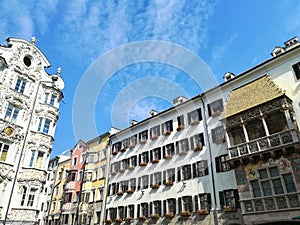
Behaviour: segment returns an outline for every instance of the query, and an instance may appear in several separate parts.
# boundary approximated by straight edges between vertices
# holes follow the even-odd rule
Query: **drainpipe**
[[[215,185],[214,173],[213,162],[214,160],[212,156],[211,142],[207,126],[206,111],[206,109],[205,104],[203,100],[204,94],[199,95],[203,108],[203,117],[204,131],[207,138],[207,146],[209,151],[209,155],[211,172],[211,176],[213,192],[213,198],[214,206],[213,215],[214,225],[218,225],[217,208],[216,188]]]

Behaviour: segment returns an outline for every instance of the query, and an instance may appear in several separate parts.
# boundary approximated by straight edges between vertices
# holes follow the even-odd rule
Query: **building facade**
[[[106,192],[107,174],[107,165],[109,153],[109,137],[110,133],[108,132],[91,140],[87,142],[88,148],[83,182],[79,215],[80,215],[79,221],[83,224],[101,224],[101,218],[104,214],[102,209],[105,207],[104,200],[104,193]]]
[[[234,171],[227,160],[227,153],[223,128],[219,119],[224,109],[223,99],[217,91],[213,90],[205,96],[200,95],[188,100],[183,97],[179,97],[174,100],[174,106],[160,113],[150,111],[150,117],[125,129],[111,136],[111,152],[109,189],[107,199],[105,224],[126,222],[132,224],[144,224],[148,223],[157,224],[243,224],[242,220],[237,187],[234,175]]]
[[[223,90],[228,93],[229,97],[222,120],[226,131],[228,155],[231,164],[234,168],[238,187],[242,212],[245,224],[299,224],[300,206],[300,182],[299,177],[300,147],[298,126],[300,121],[299,101],[300,57],[300,45],[297,38],[286,41],[284,47],[275,47],[272,53],[273,58],[249,70],[233,79],[229,83],[232,89],[229,94],[229,89],[224,85]]]
[[[57,225],[62,224],[63,217],[63,213],[62,213],[65,209],[63,204],[65,200],[66,196],[65,195],[65,188],[67,184],[68,172],[70,169],[70,155],[68,156],[63,155],[59,157],[56,170],[53,174],[53,182],[51,186],[49,206],[47,222],[48,225]]]
[[[63,96],[61,91],[64,85],[60,75],[60,68],[56,74],[49,74],[44,70],[50,66],[50,64],[44,55],[35,45],[35,38],[30,42],[21,39],[13,38],[7,38],[8,45],[0,47],[0,125],[1,129],[0,138],[0,191],[1,195],[0,202],[0,221],[5,224],[38,224],[42,219],[44,214],[41,210],[42,204],[45,193],[43,189],[46,181],[48,164],[54,139],[54,135],[59,113],[59,105],[60,101]]]

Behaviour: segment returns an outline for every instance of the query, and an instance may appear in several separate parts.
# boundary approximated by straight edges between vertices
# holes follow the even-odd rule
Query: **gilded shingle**
[[[285,94],[272,80],[268,75],[266,75],[260,78],[237,89],[233,90],[230,97],[223,115],[223,118],[227,118],[231,116],[264,103],[281,96]]]

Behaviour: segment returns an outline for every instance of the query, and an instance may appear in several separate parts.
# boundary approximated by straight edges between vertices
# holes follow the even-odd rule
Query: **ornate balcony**
[[[272,196],[257,197],[252,199],[245,199],[240,201],[242,208],[242,213],[245,214],[257,213],[268,212],[273,212],[280,211],[284,210],[289,211],[297,209],[299,210],[300,208],[300,194],[299,192],[297,193],[292,193],[280,195]]]
[[[298,131],[291,129],[293,130],[284,131],[267,136],[244,143],[237,145],[236,145],[229,148],[228,147],[229,159],[237,159],[247,157],[265,152],[272,150],[281,148],[289,146],[295,144],[299,144],[300,137]]]

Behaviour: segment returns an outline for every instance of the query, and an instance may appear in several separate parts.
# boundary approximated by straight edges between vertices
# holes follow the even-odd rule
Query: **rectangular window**
[[[72,166],[76,166],[77,165],[77,161],[78,157],[73,157],[72,164]]]
[[[144,152],[140,154],[139,157],[139,162],[140,166],[144,166],[145,163],[146,165],[149,161],[149,156],[148,152]]]
[[[145,176],[140,177],[141,185],[141,189],[145,189],[149,187],[149,176],[147,175],[143,175]]]
[[[132,156],[129,161],[130,161],[130,167],[136,167],[137,165],[137,156]]]
[[[216,127],[216,128],[211,130],[212,137],[213,143],[218,144],[225,142],[225,136],[224,127],[222,126],[218,126],[220,127]]]
[[[45,93],[44,100],[44,104],[47,104],[48,102],[49,97],[49,93]]]
[[[129,190],[136,190],[136,178],[133,178],[129,180]]]
[[[154,185],[161,185],[161,183],[162,177],[161,172],[157,172],[155,173],[150,175],[151,180],[151,184]]]
[[[162,201],[155,201],[154,200],[153,205],[154,211],[153,209],[154,214],[161,216],[162,211],[161,202]]]
[[[224,190],[223,192],[219,192],[220,203],[221,207],[225,209],[225,208],[229,208],[234,209],[239,208],[239,202],[238,191],[236,190]]]
[[[251,184],[254,198],[255,197],[261,197],[261,190],[260,192],[259,182],[257,180],[253,180],[252,182],[251,180]]]
[[[9,146],[9,145],[2,142],[0,142],[0,161],[5,162],[8,154]]]
[[[202,150],[203,146],[205,145],[204,140],[204,138],[203,133],[199,133],[201,134],[197,134],[190,138],[191,143],[191,147],[194,151],[201,150]]]
[[[199,124],[199,122],[202,120],[201,109],[200,107],[199,109],[197,109],[193,111],[188,113],[188,122],[190,125],[194,125]]]
[[[20,110],[16,107],[10,104],[9,104],[7,109],[6,112],[4,119],[7,121],[14,123],[16,122],[18,114]]]
[[[161,148],[159,147],[160,148],[156,148],[150,151],[150,159],[152,163],[157,163],[161,158]]]
[[[213,117],[218,116],[223,112],[224,108],[223,104],[223,100],[221,99],[218,100],[213,102],[209,104],[208,105],[208,110],[209,116]]]
[[[25,202],[27,189],[24,185],[23,188],[21,203],[21,206],[23,206]]]
[[[51,120],[47,119],[45,119],[45,121],[43,131],[44,133],[48,134],[51,122]]]
[[[52,105],[53,106],[57,97],[57,96],[52,94],[50,100],[50,105]]]
[[[145,216],[146,218],[149,217],[149,212],[148,203],[141,203],[141,215]]]
[[[293,65],[292,65],[295,75],[297,79],[300,79],[300,62],[297,63]]]
[[[181,167],[182,177],[183,180],[186,180],[191,179],[191,165],[185,165]]]
[[[112,150],[112,154],[115,154],[119,152],[121,148],[121,142],[117,142],[113,144]]]
[[[163,172],[163,180],[165,185],[169,185],[167,184],[172,185],[175,181],[175,168],[170,168],[172,169],[169,169]]]
[[[177,154],[183,154],[187,153],[188,150],[189,152],[189,145],[188,138],[187,138],[176,142]]]
[[[184,126],[184,116],[182,115],[178,117],[177,118],[177,125],[178,123],[177,129],[178,131],[184,128],[185,124]]]
[[[296,189],[295,184],[293,178],[291,174],[284,174],[283,176],[284,180],[285,188],[286,186],[287,193],[296,192]]]
[[[128,147],[133,148],[136,146],[137,142],[137,135],[134,135],[130,137],[130,146]]]
[[[158,126],[160,125],[156,126],[150,129],[150,139],[153,140],[157,139],[160,135],[160,126]]]
[[[168,214],[169,212],[173,213],[175,216],[176,212],[176,199],[174,198],[170,199],[167,199],[167,208],[166,206],[167,210],[166,210]]]
[[[192,196],[184,196],[184,197],[177,199],[179,200],[178,203],[179,210],[180,212],[183,211],[187,211],[192,212],[193,210],[193,205]]]
[[[128,205],[128,212],[127,216],[133,218],[134,218],[134,205]]]
[[[26,81],[22,80],[23,79],[18,78],[15,86],[15,90],[21,93],[24,93],[25,88],[26,84]]]
[[[173,157],[171,156],[175,155],[174,143],[171,143],[165,146],[163,146],[163,157],[166,158]]]
[[[140,144],[142,144],[146,143],[146,142],[148,138],[148,130],[145,130],[140,133],[139,134],[139,138]]]
[[[40,168],[44,167],[43,166],[44,152],[38,151],[36,162],[35,167]]]
[[[34,163],[35,157],[35,153],[36,151],[35,150],[31,150],[31,156],[30,160],[29,167],[32,167]]]
[[[194,178],[203,176],[208,175],[208,165],[207,160],[201,160],[203,161],[199,161],[195,163],[193,163],[193,176]]]
[[[216,171],[219,172],[225,172],[231,170],[231,168],[230,164],[228,160],[228,155],[223,155],[215,158],[216,166]]]
[[[173,130],[173,122],[174,121],[170,120],[168,121],[163,124],[162,125],[162,131],[163,135],[167,135],[171,134],[171,133]]]
[[[28,199],[27,206],[31,206],[32,207],[34,202],[35,196],[35,194],[37,190],[36,188],[31,188],[29,194]]]
[[[210,193],[206,193],[202,194],[199,194],[200,205],[200,209],[204,210],[205,209],[210,210],[211,208],[211,197]]]

